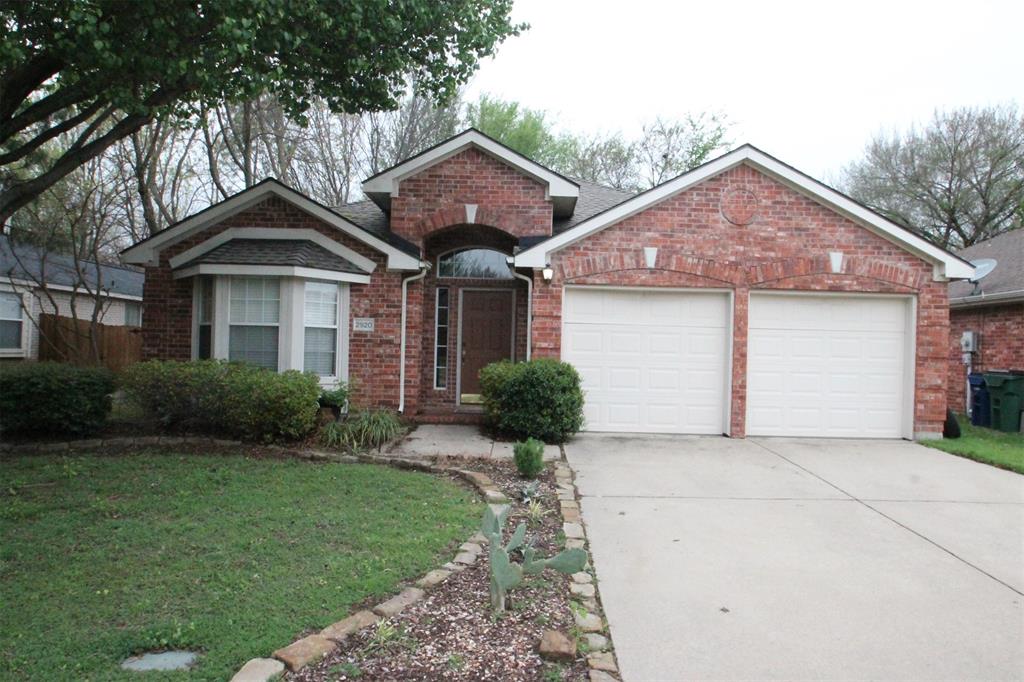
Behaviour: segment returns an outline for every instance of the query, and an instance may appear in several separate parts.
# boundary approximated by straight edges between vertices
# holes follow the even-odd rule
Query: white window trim
[[[19,291],[14,287],[3,283],[0,287],[0,292],[11,294],[20,297],[21,301],[20,309],[21,315],[21,339],[20,348],[15,349],[11,348],[0,348],[0,357],[7,358],[21,358],[28,357],[30,351],[31,331],[30,326],[32,322],[28,313],[32,304],[31,297],[31,292],[25,291]],[[5,320],[14,321],[13,319],[4,318]]]
[[[304,295],[306,278],[281,278],[279,286],[280,303],[278,329],[278,372],[292,369],[304,371]],[[218,275],[213,280],[213,316],[211,328],[211,358],[225,360],[229,359],[230,307],[230,275]],[[334,386],[349,379],[349,366],[350,284],[339,283],[338,319],[336,375],[319,377],[322,386]],[[198,359],[200,294],[198,286],[193,289],[192,359]]]
[[[302,293],[301,317],[299,327],[300,337],[297,344],[299,351],[299,364],[295,368],[305,372],[305,327],[326,328],[332,328],[336,330],[335,345],[335,360],[334,373],[330,375],[318,375],[322,386],[336,386],[340,383],[348,381],[348,318],[350,287],[346,284],[338,284],[338,304],[335,326],[313,325],[307,324],[305,318],[305,285],[319,280],[301,280],[299,289]]]
[[[450,350],[451,346],[451,289],[446,286],[438,286],[435,291],[435,302],[434,315],[435,319],[434,334],[433,388],[436,390],[447,390],[447,376],[450,368],[451,356]],[[448,301],[445,307],[448,313],[446,328],[447,332],[445,348],[448,351],[446,360],[445,373],[445,386],[439,386],[437,380],[438,356],[440,347],[438,343],[438,331],[440,326],[438,320],[439,303],[440,293],[442,289],[448,292]]]

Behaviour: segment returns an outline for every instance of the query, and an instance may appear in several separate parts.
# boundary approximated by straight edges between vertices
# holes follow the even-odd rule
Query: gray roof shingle
[[[201,264],[233,264],[304,267],[356,274],[368,274],[348,260],[331,252],[317,244],[307,240],[285,240],[233,239],[181,266],[186,267]]]
[[[1000,294],[1005,296],[1011,292],[1018,292],[1021,296],[1013,298],[1024,298],[1024,229],[1017,229],[1002,234],[959,251],[956,255],[971,261],[986,258],[996,259],[997,264],[994,270],[979,281],[976,289],[973,283],[963,281],[950,283],[949,294],[951,299],[970,297],[977,297],[979,301],[985,296]],[[969,303],[965,301],[957,303]]]
[[[141,270],[120,265],[79,260],[77,269],[75,258],[69,255],[48,251],[32,245],[12,242],[8,235],[0,234],[0,281],[6,281],[12,278],[34,282],[42,281],[53,285],[85,287],[91,290],[99,289],[111,294],[138,297],[143,295],[144,274]]]

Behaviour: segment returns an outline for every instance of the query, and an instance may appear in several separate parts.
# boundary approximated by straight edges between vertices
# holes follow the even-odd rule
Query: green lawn
[[[963,432],[961,438],[926,441],[922,441],[922,444],[954,454],[1024,474],[1024,434],[1006,433],[986,428],[972,426],[964,415],[957,415]]]
[[[181,647],[204,651],[200,665],[189,673],[146,673],[146,680],[228,679],[242,663],[291,642],[305,628],[321,628],[345,616],[351,606],[369,596],[391,596],[399,582],[434,568],[478,523],[481,506],[471,493],[449,482],[424,474],[363,465],[317,464],[294,460],[147,453],[121,457],[25,457],[0,460],[0,679],[140,680],[140,674],[119,670],[120,660],[142,650]]]

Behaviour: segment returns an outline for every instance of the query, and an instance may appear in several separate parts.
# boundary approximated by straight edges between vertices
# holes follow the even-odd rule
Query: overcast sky
[[[956,1],[861,0],[853,3],[780,1],[770,2],[696,2],[641,0],[516,0],[514,20],[530,22],[532,29],[503,43],[495,57],[485,61],[467,90],[471,99],[485,92],[551,112],[559,126],[579,132],[637,132],[642,123],[658,115],[675,118],[687,112],[724,112],[733,123],[730,136],[733,143],[750,142],[813,175],[829,181],[846,162],[859,156],[866,140],[875,132],[927,120],[936,107],[1024,102],[1024,1]]]

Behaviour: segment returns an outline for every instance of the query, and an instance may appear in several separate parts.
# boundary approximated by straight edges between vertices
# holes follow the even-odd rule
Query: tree
[[[1024,117],[1015,104],[987,108],[966,108],[935,112],[931,121],[922,128],[912,127],[907,132],[879,133],[866,145],[864,157],[843,169],[841,185],[848,194],[892,220],[947,248],[962,248],[1024,225]]]
[[[480,58],[492,54],[496,44],[525,28],[510,23],[511,0],[215,0],[206,3],[195,0],[23,0],[0,5],[3,33],[0,37],[0,223],[76,168],[154,120],[187,121],[198,111],[228,102],[244,102],[264,93],[272,94],[286,114],[299,120],[315,98],[322,97],[333,111],[352,113],[394,108],[403,95],[411,73],[422,92],[441,99],[452,96],[474,71]],[[54,152],[48,143],[70,133],[74,141]]]
[[[547,112],[528,108],[516,103],[482,95],[478,102],[468,105],[466,116],[467,123],[524,155],[568,176],[628,191],[641,191],[657,185],[702,163],[714,152],[726,148],[728,124],[724,116],[712,114],[687,115],[677,122],[659,118],[644,126],[642,136],[635,140],[628,140],[618,133],[588,136],[565,132],[557,133]]]
[[[516,102],[500,100],[484,93],[476,103],[469,104],[466,109],[466,120],[468,125],[501,142],[527,157],[543,164],[550,163],[554,150],[555,139],[546,112],[525,107]]]

